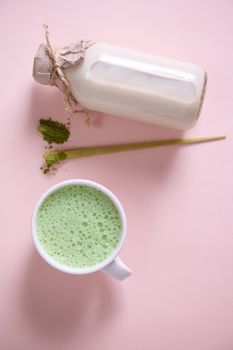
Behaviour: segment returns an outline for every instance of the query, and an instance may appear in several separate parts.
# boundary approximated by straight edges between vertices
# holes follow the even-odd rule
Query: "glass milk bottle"
[[[63,69],[65,76],[69,83],[70,89],[73,96],[82,106],[92,110],[127,118],[173,128],[182,129],[187,129],[193,127],[196,123],[202,107],[205,92],[207,76],[205,71],[199,66],[186,62],[166,58],[151,54],[98,42],[91,45],[85,51],[85,56],[79,64]],[[39,79],[37,74],[34,71],[34,76],[37,81],[44,83]]]

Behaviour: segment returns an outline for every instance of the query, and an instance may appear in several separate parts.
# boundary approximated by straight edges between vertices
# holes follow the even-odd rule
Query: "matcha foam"
[[[42,203],[37,214],[36,223],[39,240],[48,255],[56,261],[68,267],[79,268],[92,267],[109,257],[118,245],[121,238],[122,224],[118,210],[109,197],[102,192],[90,186],[76,184],[78,185],[67,185],[51,193]]]

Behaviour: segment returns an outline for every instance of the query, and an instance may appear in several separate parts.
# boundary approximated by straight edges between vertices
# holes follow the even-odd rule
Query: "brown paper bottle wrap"
[[[85,56],[85,52],[87,48],[94,44],[94,42],[82,40],[74,44],[69,45],[62,48],[56,48],[52,46],[49,37],[48,26],[44,25],[46,41],[46,44],[41,44],[36,54],[34,59],[33,72],[33,76],[35,80],[41,84],[55,86],[63,93],[65,107],[68,112],[73,113],[77,111],[75,106],[78,102],[71,93],[70,86],[65,74],[65,69],[78,65],[83,60]]]

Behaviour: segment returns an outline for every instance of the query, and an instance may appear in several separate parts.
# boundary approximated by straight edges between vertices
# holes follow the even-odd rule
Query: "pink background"
[[[233,198],[232,119],[233,53],[233,2],[229,0],[162,0],[105,0],[95,1],[85,0],[59,1],[1,0],[0,7],[1,39],[0,59],[1,69],[1,194],[0,277],[0,349],[5,350],[101,349],[154,350],[233,350],[233,221],[232,202]],[[40,42],[44,40],[42,23],[49,24],[52,41],[60,46],[83,38],[105,41],[199,64],[208,70],[209,82],[203,111],[197,127],[185,133],[185,136],[206,136],[227,133],[228,140],[207,144],[156,149],[71,161],[59,168],[55,176],[45,176],[39,171],[44,145],[36,130],[38,118],[49,116],[64,120],[63,99],[56,89],[37,85],[31,77],[33,56]],[[39,196],[53,184],[69,178],[87,178],[101,183],[113,191],[124,205],[128,219],[128,235],[121,256],[134,272],[131,278],[120,283],[100,273],[84,277],[66,275],[48,266],[37,254],[32,244],[30,223],[32,211]],[[177,131],[99,114],[92,113],[92,126],[87,127],[81,117],[74,118],[72,139],[69,145],[93,145],[175,137],[181,134]]]

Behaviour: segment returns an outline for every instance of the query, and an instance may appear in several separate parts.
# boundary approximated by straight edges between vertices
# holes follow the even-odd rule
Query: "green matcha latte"
[[[46,197],[39,208],[36,219],[36,227],[39,241],[48,255],[56,261],[67,267],[80,268],[92,267],[98,264],[110,256],[119,244],[121,238],[122,226],[121,218],[117,208],[108,196],[99,190],[87,185],[74,184],[68,185],[56,190]]]

